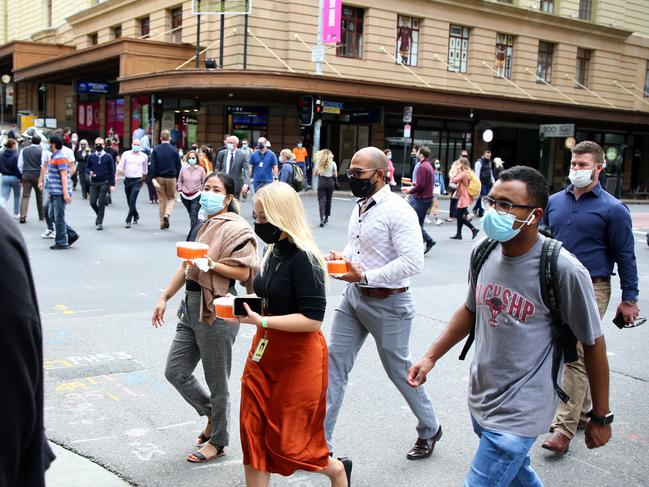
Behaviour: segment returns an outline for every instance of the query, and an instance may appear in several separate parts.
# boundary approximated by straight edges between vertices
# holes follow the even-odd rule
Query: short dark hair
[[[11,149],[15,147],[17,144],[17,143],[16,139],[12,138],[8,138],[6,142],[6,147],[7,149]]]
[[[426,146],[421,146],[419,149],[419,153],[424,156],[425,160],[429,158],[431,153],[430,149]]]
[[[545,209],[547,205],[549,196],[549,188],[545,177],[537,170],[528,166],[518,165],[505,170],[499,175],[499,180],[504,181],[521,181],[526,183],[529,203],[539,208]]]
[[[485,148],[487,149],[484,149],[482,153],[484,154],[487,153],[487,152],[492,153],[492,150],[489,148]]]
[[[54,145],[58,151],[59,150],[63,147],[63,142],[61,137],[57,134],[53,133],[49,138],[49,143]]]
[[[36,134],[31,137],[31,143],[35,145],[37,145],[41,143],[41,139],[39,135]]]
[[[592,154],[595,163],[604,163],[604,153],[602,147],[598,144],[592,141],[582,141],[574,146],[571,150],[572,154]]]

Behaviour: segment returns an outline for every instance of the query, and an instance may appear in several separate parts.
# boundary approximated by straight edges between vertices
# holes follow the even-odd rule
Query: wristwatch
[[[361,275],[361,277],[359,283],[362,285],[368,285],[367,277],[365,273],[363,272]]]
[[[624,303],[628,305],[633,306],[637,305],[638,300],[625,300]]]
[[[212,260],[208,258],[208,267],[212,270],[214,270],[217,264],[217,262]]]
[[[614,414],[612,412],[608,412],[605,416],[602,417],[594,415],[593,411],[592,410],[587,413],[587,417],[592,421],[600,425],[609,425],[613,422],[614,418]]]

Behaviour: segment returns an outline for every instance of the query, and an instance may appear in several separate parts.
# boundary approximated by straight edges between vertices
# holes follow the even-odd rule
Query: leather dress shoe
[[[407,458],[411,460],[417,460],[429,457],[433,452],[436,443],[441,439],[442,435],[442,429],[441,425],[433,438],[429,439],[418,438],[415,444],[411,450],[407,454]]]
[[[559,454],[565,454],[569,449],[569,445],[571,440],[564,434],[559,431],[555,431],[552,436],[545,441],[542,445],[542,448],[552,451]]]

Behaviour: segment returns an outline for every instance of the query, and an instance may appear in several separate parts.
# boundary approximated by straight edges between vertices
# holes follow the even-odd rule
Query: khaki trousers
[[[576,433],[580,418],[584,421],[591,407],[591,400],[588,379],[585,368],[582,343],[578,341],[577,348],[579,357],[577,361],[565,365],[563,377],[562,388],[570,398],[567,404],[560,400],[557,410],[553,427],[555,431],[559,431],[572,439]],[[610,281],[600,283],[593,283],[594,292],[600,316],[603,317],[609,304],[611,289]]]
[[[157,177],[155,180],[157,182],[156,189],[158,197],[160,223],[162,223],[163,216],[170,216],[173,210],[176,194],[176,179],[174,178]]]
[[[40,221],[44,219],[43,192],[38,187],[39,174],[25,173],[22,180],[23,186],[23,190],[20,211],[20,217],[24,219],[27,217],[28,210],[32,189],[34,190],[36,197],[36,205]]]

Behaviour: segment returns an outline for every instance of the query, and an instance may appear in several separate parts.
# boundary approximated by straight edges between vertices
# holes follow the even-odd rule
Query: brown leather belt
[[[610,276],[606,277],[591,277],[592,284],[593,283],[603,283],[610,282]]]
[[[410,288],[406,287],[393,289],[389,288],[375,288],[359,286],[359,292],[363,295],[369,297],[381,299],[385,299],[389,296],[406,292]]]

